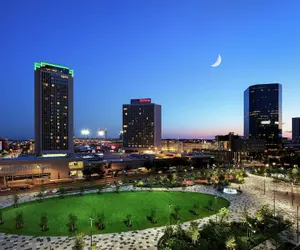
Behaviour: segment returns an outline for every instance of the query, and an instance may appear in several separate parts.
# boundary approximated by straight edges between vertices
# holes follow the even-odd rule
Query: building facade
[[[299,144],[300,142],[300,117],[295,117],[297,118],[292,118],[292,142],[295,143]]]
[[[154,148],[157,148],[161,146],[161,105],[156,104],[152,103],[150,98],[145,98],[143,99],[132,99],[130,104],[124,104],[122,112],[123,112],[123,146],[124,150],[133,151],[137,151]]]
[[[282,138],[282,86],[276,82],[271,84],[267,84],[255,85],[251,86],[246,90],[244,92],[244,137],[251,139],[264,139],[267,144],[281,144]]]
[[[36,155],[51,154],[70,154],[74,152],[73,137],[74,133],[73,122],[73,70],[64,66],[42,62],[34,64],[35,113],[35,149]]]

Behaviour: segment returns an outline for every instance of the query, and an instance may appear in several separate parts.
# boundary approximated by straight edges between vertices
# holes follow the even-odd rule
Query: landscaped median
[[[0,232],[4,233],[41,236],[50,236],[73,235],[80,233],[91,234],[90,221],[91,215],[93,219],[93,234],[121,232],[144,229],[154,227],[164,226],[169,223],[174,224],[178,221],[182,222],[194,220],[212,215],[221,208],[229,206],[229,202],[222,198],[210,195],[193,192],[167,191],[125,191],[120,192],[103,192],[99,193],[65,196],[45,199],[38,201],[29,202],[20,204],[16,207],[9,207],[1,209],[4,223],[0,225]]]

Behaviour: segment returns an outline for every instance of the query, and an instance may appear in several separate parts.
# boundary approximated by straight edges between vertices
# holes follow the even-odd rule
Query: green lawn
[[[204,217],[211,215],[215,212],[206,209],[207,200],[212,200],[214,209],[218,209],[229,206],[229,202],[222,198],[218,198],[215,203],[214,196],[203,194],[188,192],[148,191],[137,191],[135,192],[105,193],[101,194],[87,194],[83,196],[67,196],[63,198],[54,198],[46,199],[41,202],[36,201],[22,204],[17,208],[10,207],[3,209],[3,214],[4,224],[0,225],[0,232],[17,234],[46,236],[73,235],[79,232],[90,234],[90,215],[96,218],[97,213],[102,212],[105,214],[105,229],[100,231],[93,225],[93,234],[105,233],[120,232],[163,226],[169,222],[170,214],[169,203],[174,209],[178,204],[181,208],[180,215],[182,222]],[[68,216],[72,211],[78,218],[77,225],[77,229],[75,233],[69,232],[67,226],[68,220]],[[43,233],[39,225],[42,212],[46,212],[48,216],[48,224],[49,230]],[[24,215],[24,227],[21,229],[16,229],[15,224],[16,211],[22,211]],[[152,224],[147,218],[154,207],[157,211],[157,224]],[[194,203],[200,204],[199,215],[195,216],[190,211]],[[127,214],[132,214],[132,227],[127,227],[124,222]],[[176,221],[172,219],[172,224]]]

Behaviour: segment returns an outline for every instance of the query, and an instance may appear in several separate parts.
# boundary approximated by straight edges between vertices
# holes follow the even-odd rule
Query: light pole
[[[291,182],[291,195],[292,203],[292,207],[294,204],[294,197],[293,186],[293,182]]]
[[[171,224],[171,214],[172,204],[169,204],[170,217],[169,220],[170,226]]]
[[[299,243],[299,206],[297,206],[297,243]]]
[[[91,230],[91,248],[92,246],[92,226],[93,218],[94,217],[90,216]]]

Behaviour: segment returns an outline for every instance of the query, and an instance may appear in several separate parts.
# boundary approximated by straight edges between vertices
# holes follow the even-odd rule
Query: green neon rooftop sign
[[[34,70],[40,69],[42,67],[46,66],[50,66],[64,69],[68,69],[69,71],[69,73],[73,78],[74,74],[74,70],[71,69],[65,66],[61,65],[55,64],[44,62],[35,62],[34,65]]]

